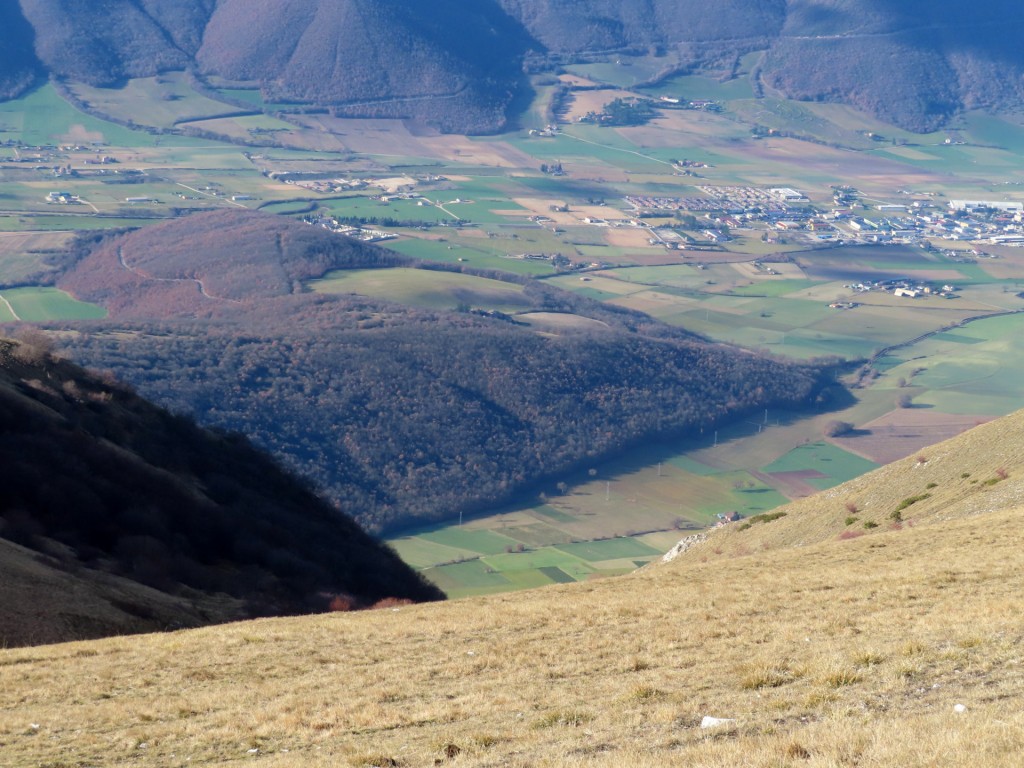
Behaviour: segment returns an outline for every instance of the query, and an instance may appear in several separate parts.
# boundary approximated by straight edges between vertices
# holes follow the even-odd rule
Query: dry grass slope
[[[771,522],[752,521],[716,532],[711,547],[691,551],[685,556],[705,561],[782,547],[799,547],[835,538],[848,539],[940,521],[974,517],[994,510],[1024,506],[1024,410],[972,429],[956,438],[943,442],[842,485],[780,508],[787,515]]]
[[[853,766],[1017,766],[1024,746],[1024,633],[1020,619],[1024,609],[1018,505],[1010,505],[1017,467],[994,437],[1019,438],[1019,416],[999,426],[933,450],[924,466],[898,465],[852,486],[864,495],[884,486],[893,497],[867,496],[880,519],[892,500],[911,496],[941,468],[944,484],[968,471],[982,483],[1005,465],[1008,479],[949,499],[943,510],[934,496],[912,506],[920,523],[839,542],[822,527],[800,534],[795,506],[786,518],[752,527],[745,533],[789,529],[793,540],[821,539],[797,548],[762,540],[776,549],[704,563],[700,559],[741,535],[716,536],[682,560],[621,578],[455,603],[314,618],[270,620],[171,634],[0,652],[0,749],[6,765],[227,765],[254,758],[266,766]],[[842,491],[802,510],[810,524],[843,501]],[[735,720],[711,730],[699,727],[707,715]]]

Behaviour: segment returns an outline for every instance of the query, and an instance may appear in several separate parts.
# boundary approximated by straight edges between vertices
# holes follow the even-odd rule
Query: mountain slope
[[[0,99],[7,99],[17,97],[42,75],[42,70],[33,50],[33,30],[22,15],[17,5],[13,3],[0,4]]]
[[[996,0],[976,4],[965,17],[962,4],[946,0],[935,2],[920,0],[870,0],[790,0],[785,28],[769,50],[763,68],[766,82],[792,98],[848,102],[890,122],[915,130],[931,130],[941,125],[950,115],[963,108],[1003,108],[1024,102],[1024,59],[1018,42],[1024,30],[1024,10],[1014,0]]]
[[[53,75],[95,85],[108,86],[117,84],[127,78],[151,76],[163,71],[186,69],[201,37],[214,0],[104,0],[100,3],[89,0],[20,0],[24,16],[36,31],[36,53]]]
[[[1002,508],[992,496],[970,516],[861,537],[701,562],[696,558],[596,582],[391,611],[266,621],[166,635],[0,653],[0,736],[10,766],[135,759],[144,743],[147,758],[163,765],[185,753],[193,765],[221,765],[255,755],[277,766],[586,765],[628,768],[655,765],[752,766],[1017,766],[1024,743],[1024,715],[1015,704],[1024,693],[1021,657],[1024,575],[1018,523],[1022,507]],[[897,495],[917,488],[912,469],[900,481]],[[702,729],[708,716],[727,721]]]
[[[527,90],[521,69],[528,50],[555,61],[613,51],[665,53],[665,69],[727,68],[745,53],[765,52],[758,72],[764,84],[791,98],[846,102],[911,130],[932,130],[961,109],[1013,109],[1024,105],[1024,56],[1018,43],[1024,28],[1024,11],[1015,0],[992,0],[971,7],[969,16],[952,0],[731,0],[710,4],[696,0],[481,0],[468,6],[458,0],[437,0],[429,5],[409,0],[110,0],[103,2],[19,0],[24,18],[10,2],[1,12],[11,16],[0,29],[0,60],[15,65],[0,80],[9,95],[28,83],[37,66],[27,47],[26,18],[34,31],[36,54],[48,73],[103,86],[170,69],[196,68],[207,74],[261,83],[268,100],[316,104],[344,115],[412,118],[454,132],[494,132],[506,126]]]
[[[203,69],[230,78],[261,81],[271,100],[297,100],[332,106],[335,111],[352,116],[419,117],[449,131],[476,132],[493,130],[505,123],[504,111],[521,85],[520,61],[527,37],[489,2],[468,7],[458,0],[439,0],[428,5],[394,0],[319,0],[301,3],[241,0],[221,0],[210,22],[198,60]]]
[[[198,593],[187,597],[174,596],[121,576],[72,564],[69,560],[30,549],[0,538],[0,642],[6,647],[41,645],[111,636],[204,626],[214,621],[240,620],[247,616],[238,602],[225,597],[200,600]],[[55,544],[48,541],[47,546],[53,550]]]
[[[440,594],[417,577],[390,551],[368,537],[350,520],[339,515],[241,438],[211,434],[150,404],[111,381],[94,378],[69,363],[52,360],[40,343],[0,343],[0,536],[46,555],[40,564],[72,573],[97,571],[84,580],[125,592],[125,578],[166,594],[148,611],[154,618],[142,628],[155,628],[167,614],[179,614],[174,623],[193,625],[249,615],[269,615],[327,610],[333,595],[350,595],[352,604],[367,605],[388,597],[419,600],[440,598]],[[97,615],[90,619],[79,612],[70,637],[92,636],[103,631],[138,629],[138,622],[121,625]],[[2,641],[11,644],[36,635],[53,640],[54,626],[0,626]],[[42,582],[22,600],[46,605]],[[120,599],[138,615],[146,599]]]
[[[786,0],[726,0],[712,4],[682,0],[636,0],[630,3],[619,0],[498,0],[508,13],[522,22],[532,35],[550,51],[566,54],[627,49],[645,50],[655,46],[672,46],[683,43],[717,43],[729,50],[734,42],[749,45],[753,40],[765,43],[781,31],[786,15]]]
[[[974,428],[960,436],[938,444],[905,459],[892,463],[837,487],[781,507],[774,513],[785,512],[786,516],[770,521],[726,526],[712,535],[713,546],[698,547],[687,553],[686,557],[715,558],[768,549],[804,546],[838,538],[844,540],[946,520],[968,518],[996,509],[1015,508],[1024,505],[1024,410]]]

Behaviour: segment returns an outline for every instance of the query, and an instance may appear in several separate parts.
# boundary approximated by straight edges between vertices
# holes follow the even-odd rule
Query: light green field
[[[1003,415],[1024,406],[1024,389],[1020,386],[1024,378],[1024,315],[1014,315],[976,321],[953,333],[936,335],[898,353],[906,361],[886,369],[884,380],[890,382],[902,378],[925,390],[913,398],[916,407],[934,408],[946,413],[986,416]]]
[[[532,304],[523,294],[523,286],[459,273],[422,269],[397,268],[329,272],[324,278],[309,284],[314,290],[321,293],[355,293],[430,309],[453,309],[464,307],[512,312],[529,308]]]
[[[475,268],[491,268],[522,275],[551,275],[554,269],[549,262],[509,258],[494,250],[485,250],[479,240],[458,237],[458,233],[452,232],[443,240],[432,240],[414,237],[384,243],[385,247],[398,253],[418,259],[446,263],[457,263],[462,261]]]
[[[79,84],[69,86],[79,98],[91,105],[97,112],[141,125],[169,128],[177,124],[237,110],[237,108],[196,93],[189,84],[186,75],[180,72],[169,72],[156,77],[129,79],[121,88],[100,88]]]
[[[66,293],[55,288],[41,287],[26,287],[28,288],[7,289],[0,291],[0,303],[6,311],[12,309],[16,316],[10,320],[19,319],[26,322],[45,322],[59,320],[73,320],[100,319],[106,317],[107,313],[102,307],[76,300]]]
[[[799,446],[771,464],[764,467],[763,471],[769,474],[778,473],[812,471],[820,473],[822,477],[808,477],[805,481],[819,490],[824,490],[859,476],[878,467],[875,463],[841,449],[827,442],[816,442]]]
[[[5,233],[0,237],[0,284],[24,284],[25,278],[45,270],[46,251],[59,250],[67,246],[73,236],[66,232],[36,232],[29,231]]]
[[[657,550],[633,538],[618,538],[612,539],[561,545],[557,549],[589,562],[607,561],[626,558],[650,557],[663,554]]]
[[[51,85],[47,84],[19,99],[0,103],[0,140],[19,139],[29,145],[45,145],[57,143],[98,143],[110,146],[133,148],[140,147],[152,147],[160,144],[160,138],[141,131],[136,131],[94,118],[77,110],[61,98]],[[183,146],[206,146],[209,142],[175,136],[174,143]]]
[[[616,60],[620,63],[602,62],[583,64],[572,64],[565,67],[566,71],[597,82],[626,88],[650,79],[669,65],[665,58],[649,56],[642,57],[632,56],[617,56]]]

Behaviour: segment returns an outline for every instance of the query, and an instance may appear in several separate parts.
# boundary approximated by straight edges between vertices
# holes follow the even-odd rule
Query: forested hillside
[[[369,605],[389,597],[421,601],[440,598],[390,551],[377,543],[241,437],[204,431],[188,420],[155,407],[112,379],[92,377],[74,365],[51,358],[43,338],[0,344],[0,536],[43,554],[42,564],[82,575],[83,583],[98,580],[97,572],[125,581],[135,582],[177,600],[181,622],[197,624],[255,615],[278,615],[327,610],[334,596],[342,596],[353,605]],[[25,632],[0,625],[0,638],[24,637],[26,633],[52,640],[128,631],[129,625],[93,626],[75,621],[65,637],[55,637],[53,628],[34,626]],[[149,600],[137,593],[128,598],[129,614],[146,618]],[[4,601],[33,604],[45,599],[44,594],[23,594],[30,584]],[[149,617],[176,615],[162,597]]]
[[[947,0],[789,0],[785,27],[769,50],[762,69],[767,84],[796,99],[846,101],[888,121],[915,130],[932,130],[961,108],[1013,108],[1024,102],[1024,54],[1019,42],[1024,31],[1024,7],[1014,0],[987,0],[965,9],[963,4]]]
[[[681,43],[699,43],[716,42],[728,49],[753,43],[763,46],[781,30],[786,16],[786,0],[722,0],[713,3],[676,0],[497,0],[508,13],[522,22],[534,37],[548,50],[564,54],[629,49],[644,51],[655,46],[671,46]]]
[[[43,74],[33,50],[33,30],[19,11],[17,3],[0,3],[0,99],[8,99],[18,96]]]
[[[504,124],[505,111],[522,83],[520,62],[527,43],[527,35],[491,2],[467,4],[461,0],[435,0],[431,3],[370,0],[315,0],[301,4],[244,0],[221,0],[209,26],[198,59],[203,69],[231,78],[261,81],[270,99],[297,100],[330,105],[338,112],[350,116],[419,117],[450,131],[485,133]]]
[[[300,279],[334,268],[394,265],[408,260],[296,222],[259,214],[222,212],[199,215],[94,243],[60,281],[62,287],[111,309],[110,320],[79,326],[83,333],[67,342],[70,353],[90,366],[113,370],[160,403],[214,425],[244,432],[316,483],[335,502],[369,528],[385,531],[418,520],[436,520],[501,502],[543,480],[613,455],[637,441],[693,432],[769,404],[801,407],[812,402],[823,387],[818,369],[779,363],[726,347],[706,344],[641,315],[606,307],[538,283],[524,290],[537,311],[573,312],[600,319],[610,329],[596,336],[577,331],[550,338],[500,316],[419,310],[356,296],[323,296],[304,293]]]
[[[483,0],[469,4],[456,0],[375,0],[112,0],[99,4],[83,0],[22,0],[4,5],[0,17],[0,95],[17,93],[39,73],[37,58],[52,75],[106,86],[128,78],[188,67],[209,75],[260,83],[268,100],[315,104],[347,116],[410,117],[452,132],[489,132],[506,128],[528,90],[522,71],[527,52],[533,67],[614,51],[663,54],[666,70],[713,66],[726,73],[744,53],[764,53],[753,77],[789,98],[846,102],[915,131],[933,129],[961,109],[1024,106],[1024,54],[1018,43],[1024,30],[1024,11],[1015,0],[990,0],[965,9],[953,0],[729,0],[713,3],[694,0]]]

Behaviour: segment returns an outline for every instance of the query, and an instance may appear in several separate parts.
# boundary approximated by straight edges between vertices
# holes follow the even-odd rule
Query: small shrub
[[[900,502],[900,503],[895,511],[899,512],[921,501],[931,497],[931,493],[926,493],[906,498]]]
[[[855,655],[853,661],[859,667],[869,667],[878,665],[884,662],[885,659],[882,655],[872,651],[865,651]]]
[[[453,760],[462,753],[462,748],[457,745],[452,743],[448,743],[443,746],[441,750],[444,760]]]
[[[478,746],[483,749],[489,749],[499,744],[501,740],[499,737],[488,734],[478,734],[472,737],[472,741]]]
[[[823,429],[823,435],[826,437],[835,437],[847,434],[854,430],[854,424],[848,422],[837,420],[827,422]]]
[[[848,526],[852,525],[857,522],[858,522],[859,518],[854,516],[849,516],[845,518],[845,525]]]
[[[837,688],[852,685],[860,682],[861,677],[851,670],[837,670],[828,674],[824,679],[825,684],[833,688]]]
[[[786,747],[785,756],[790,759],[808,759],[811,757],[811,753],[802,745],[795,741],[793,741]]]
[[[630,698],[639,702],[646,702],[661,697],[663,692],[651,686],[642,685],[634,688],[630,694]]]
[[[1004,480],[1008,478],[1008,472],[1005,468],[1001,468],[996,470],[995,474],[1000,480]]]
[[[963,479],[969,478],[972,474],[968,472],[964,472],[959,476]]]
[[[646,660],[638,658],[635,658],[628,667],[628,671],[638,672],[646,670],[651,668],[651,663]]]
[[[764,667],[759,666],[748,670],[741,680],[740,687],[745,690],[756,690],[779,687],[791,681],[794,677],[789,670],[784,668]]]
[[[876,528],[878,527],[878,523],[869,520],[864,523],[863,527],[866,529],[871,529]]]
[[[355,601],[352,597],[345,595],[337,595],[332,598],[329,604],[329,610],[333,612],[346,612],[354,610],[356,607]]]
[[[890,513],[889,518],[893,520],[894,522],[899,523],[903,521],[901,510],[897,509]]]
[[[857,538],[864,535],[864,531],[854,530],[847,530],[842,532],[837,536],[838,540],[848,540]]]
[[[844,506],[847,511],[852,515],[858,514],[859,509],[856,503],[852,501],[847,501]]]
[[[784,511],[776,511],[778,512],[764,513],[749,518],[744,524],[740,526],[740,530],[745,530],[758,523],[767,523],[772,522],[786,516],[788,514]]]
[[[930,482],[925,486],[927,490],[928,489],[936,488],[938,484],[934,482]]]
[[[369,755],[353,761],[353,765],[362,768],[402,768],[408,764],[403,761],[386,755]]]

